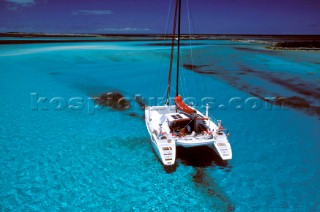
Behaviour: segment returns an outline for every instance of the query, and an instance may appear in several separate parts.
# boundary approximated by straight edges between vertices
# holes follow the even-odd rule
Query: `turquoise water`
[[[245,102],[228,102],[233,97],[245,99],[252,97],[287,97],[298,96],[315,108],[319,106],[320,52],[296,51],[291,52],[265,50],[262,44],[226,41],[201,41],[193,48],[192,59],[187,46],[183,47],[183,64],[196,64],[199,72],[181,69],[181,94],[192,99],[198,106],[202,105],[201,97],[214,98],[210,113],[222,121],[232,134],[230,139],[233,151],[233,160],[224,164],[212,152],[202,149],[194,151],[181,150],[178,156],[176,169],[169,172],[161,165],[152,149],[142,116],[143,112],[131,102],[134,107],[125,111],[117,111],[107,108],[95,108],[91,97],[110,91],[119,91],[130,99],[139,93],[147,102],[154,102],[152,98],[163,97],[166,86],[169,48],[149,42],[78,43],[11,45],[0,45],[0,92],[1,96],[0,143],[1,160],[0,165],[0,210],[102,210],[143,210],[205,211],[292,210],[319,211],[320,170],[319,165],[319,115],[314,109],[276,106],[260,99],[258,103],[263,105],[258,109]],[[81,108],[74,108],[73,97],[83,100]],[[36,103],[42,97],[48,98],[45,102]]]

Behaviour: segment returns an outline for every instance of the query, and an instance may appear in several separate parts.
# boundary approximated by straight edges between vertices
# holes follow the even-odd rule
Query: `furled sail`
[[[196,113],[196,111],[188,106],[188,105],[184,103],[181,96],[176,96],[174,99],[175,103],[177,108],[182,111],[191,115],[195,113]]]

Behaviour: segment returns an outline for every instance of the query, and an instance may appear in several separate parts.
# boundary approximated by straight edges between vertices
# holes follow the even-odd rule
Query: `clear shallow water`
[[[163,96],[166,84],[168,57],[169,51],[162,52],[162,46],[151,46],[149,42],[135,42],[4,45],[0,46],[0,93],[2,97],[0,127],[0,152],[2,159],[0,163],[0,208],[6,210],[25,210],[74,209],[153,210],[234,210],[238,211],[276,209],[317,211],[320,185],[319,177],[319,117],[293,108],[281,109],[263,101],[263,109],[250,110],[250,105],[242,104],[243,109],[237,110],[227,103],[231,97],[249,98],[253,95],[272,96],[300,96],[316,106],[320,99],[272,82],[271,76],[287,81],[294,78],[293,85],[307,82],[309,89],[319,89],[320,54],[316,52],[285,52],[265,51],[262,45],[227,41],[202,41],[193,50],[194,65],[205,65],[200,70],[216,74],[199,74],[185,69],[181,72],[182,78],[181,94],[195,97],[197,104],[202,97],[212,97],[216,99],[214,109],[210,111],[217,118],[221,119],[230,132],[234,159],[226,165],[210,153],[201,154],[197,151],[180,153],[176,170],[170,173],[166,172],[152,150],[144,123],[141,119],[142,112],[136,107],[128,111],[120,112],[104,108],[93,113],[91,97],[110,91],[119,91],[129,97],[140,94],[145,98]],[[83,110],[64,109],[58,111],[54,103],[39,104],[35,111],[31,93],[37,93],[38,97],[48,97],[48,101],[58,96],[68,101],[73,97],[83,97],[85,105]],[[184,64],[193,63],[187,53],[183,54]],[[251,69],[257,71],[252,74],[244,71]],[[136,113],[139,117],[132,117],[129,113]],[[160,65],[160,55],[164,56]],[[197,53],[202,55],[200,60]]]

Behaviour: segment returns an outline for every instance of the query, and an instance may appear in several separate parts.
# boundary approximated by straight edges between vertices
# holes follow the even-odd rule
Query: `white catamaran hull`
[[[184,118],[183,113],[176,113],[175,106],[155,106],[153,107],[146,107],[145,111],[146,123],[147,128],[150,136],[152,145],[159,158],[164,165],[172,165],[175,163],[176,155],[176,146],[181,146],[187,148],[202,146],[207,146],[211,148],[220,156],[222,160],[228,160],[232,159],[232,154],[231,147],[229,143],[226,134],[218,130],[218,126],[198,111],[196,112],[204,119],[206,119],[206,132],[186,134],[183,136],[174,135],[170,126],[171,116],[176,116],[180,115],[180,117]],[[201,122],[200,125],[205,123]],[[188,121],[187,119],[182,121]]]
[[[146,122],[147,129],[149,133],[152,146],[154,150],[163,164],[166,165],[173,165],[175,164],[176,154],[176,147],[174,139],[173,139],[169,136],[159,135],[158,132],[154,129],[150,127],[150,122]],[[150,118],[146,112],[145,118],[146,116],[146,120]]]

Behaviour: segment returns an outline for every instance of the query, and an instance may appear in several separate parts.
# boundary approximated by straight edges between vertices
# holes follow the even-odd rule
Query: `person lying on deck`
[[[186,133],[186,128],[182,128],[179,133],[178,135],[179,137],[183,137]]]

